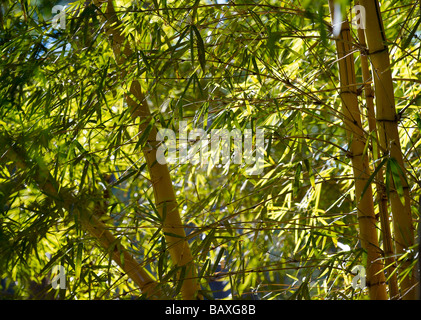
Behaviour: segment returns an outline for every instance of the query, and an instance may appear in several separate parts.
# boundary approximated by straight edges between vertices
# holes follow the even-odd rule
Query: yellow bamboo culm
[[[398,118],[396,112],[394,96],[394,90],[390,65],[389,51],[387,45],[379,4],[377,0],[361,0],[360,3],[363,7],[365,11],[365,33],[368,50],[369,59],[372,66],[372,77],[374,81],[375,98],[376,106],[376,121],[379,137],[380,146],[386,155],[396,160],[403,172],[405,172],[405,168],[402,153],[398,129]],[[394,186],[392,177],[389,178],[392,183],[390,190],[390,200],[393,219],[393,227],[396,255],[401,256],[407,253],[409,248],[414,245],[414,227],[412,222],[411,207],[409,188],[406,181],[406,177],[402,176],[401,177],[404,194],[404,202],[403,204]],[[401,291],[402,299],[414,299],[417,285],[415,282],[415,267],[409,274],[401,280]],[[400,270],[406,269],[410,267],[414,258],[408,255],[401,263]]]
[[[380,168],[376,176],[376,184],[377,197],[383,242],[383,248],[388,279],[389,295],[390,299],[399,299],[399,289],[395,270],[396,268],[396,262],[394,256],[394,248],[391,234],[387,204],[387,196],[384,181],[384,175],[383,168]],[[381,155],[378,145],[378,135],[376,125],[374,103],[374,93],[370,81],[370,73],[368,59],[365,50],[366,44],[364,30],[363,28],[358,28],[358,37],[360,45],[362,49],[360,52],[362,75],[364,86],[364,90],[367,112],[368,125],[371,136],[372,154],[372,160],[377,161]]]
[[[186,300],[201,299],[201,295],[198,292],[200,288],[192,254],[188,244],[182,221],[179,212],[170,174],[167,165],[163,165],[158,163],[156,155],[158,144],[156,140],[157,131],[155,126],[152,126],[147,139],[147,146],[142,150],[147,164],[154,193],[156,207],[161,218],[163,218],[163,230],[172,260],[176,266],[183,270],[180,274],[178,281],[182,281],[181,290],[182,297]],[[128,44],[125,37],[121,33],[121,24],[116,14],[112,0],[108,0],[105,15],[105,28],[110,40],[116,61],[118,65],[123,65],[133,53]],[[133,120],[140,120],[139,128],[139,132],[144,132],[152,120],[152,118],[146,98],[142,92],[140,83],[136,80],[132,80],[129,91],[125,95]],[[127,71],[122,70],[120,74],[121,79],[125,79]],[[101,5],[99,1],[93,1],[97,6]]]
[[[364,154],[365,144],[364,132],[362,126],[357,94],[356,79],[354,67],[352,39],[350,33],[349,22],[346,20],[338,22],[341,24],[339,35],[335,40],[337,51],[339,69],[340,91],[344,121],[347,133],[350,140],[350,152],[355,184],[355,191],[357,202],[357,209],[361,243],[367,254],[366,279],[366,283],[368,287],[370,299],[375,300],[387,300],[387,296],[385,280],[383,269],[382,257],[378,242],[376,220],[374,212],[374,206],[371,186],[369,186],[362,197],[361,196],[370,176],[370,172],[367,155]],[[336,21],[334,0],[329,0],[329,4],[332,21]]]

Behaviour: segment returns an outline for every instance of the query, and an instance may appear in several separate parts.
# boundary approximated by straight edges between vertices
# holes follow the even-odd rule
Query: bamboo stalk
[[[165,297],[155,280],[153,279],[127,251],[100,220],[96,217],[94,212],[91,212],[89,208],[83,207],[77,205],[78,201],[74,195],[63,188],[58,188],[59,184],[52,176],[46,168],[42,168],[36,164],[33,177],[42,192],[55,201],[57,205],[76,215],[81,224],[83,229],[87,231],[98,241],[100,245],[134,282],[149,299],[160,299]],[[6,154],[7,158],[15,163],[17,167],[24,170],[31,167],[27,164],[26,158],[23,151],[11,146]]]
[[[379,136],[380,147],[385,151],[387,156],[395,159],[404,173],[405,170],[398,130],[398,119],[395,108],[394,91],[390,66],[389,54],[379,5],[377,0],[361,0],[360,3],[365,8],[366,18],[366,29],[365,34],[368,47],[368,52],[372,66],[372,71],[374,83],[376,106],[376,119]],[[407,253],[409,248],[414,245],[414,229],[412,221],[409,187],[404,176],[400,174],[404,193],[404,203],[401,202],[391,177],[392,184],[390,192],[390,198],[393,221],[393,226],[396,252],[399,256]],[[401,281],[401,292],[403,299],[415,299],[415,288],[414,277],[415,267],[412,272]],[[409,268],[412,263],[413,257],[408,256],[402,263],[402,270]]]
[[[384,181],[384,175],[383,168],[380,168],[376,176],[376,183],[377,199],[379,206],[379,213],[383,243],[383,248],[388,279],[389,295],[391,299],[395,299],[399,298],[399,289],[397,281],[397,277],[395,272],[396,266],[396,262],[394,256],[394,250],[390,227],[389,220],[389,216],[387,206],[387,196]],[[378,146],[378,133],[376,127],[374,104],[374,93],[370,81],[370,73],[367,55],[363,49],[360,52],[362,74],[367,111],[367,115],[369,130],[372,135],[371,141],[372,147],[372,156],[374,161],[378,160],[381,156],[379,147]],[[365,36],[363,28],[358,28],[358,36],[360,44],[364,49],[366,46]]]
[[[350,33],[348,19],[341,22],[340,32],[338,36],[335,40],[337,51],[339,69],[340,93],[345,124],[350,141],[350,153],[354,176],[358,218],[360,232],[360,236],[362,247],[367,251],[366,281],[369,291],[370,299],[377,300],[386,300],[387,296],[384,276],[382,259],[377,237],[377,230],[371,186],[369,186],[363,196],[361,196],[370,176],[370,172],[367,155],[364,154],[365,145],[364,132],[362,127],[358,102],[355,72],[354,68],[352,40]],[[329,4],[332,21],[336,21],[335,16],[334,0],[329,0]]]
[[[142,150],[147,163],[153,188],[156,206],[159,214],[163,221],[163,230],[172,260],[176,266],[185,269],[180,275],[178,281],[182,281],[181,292],[183,299],[190,300],[202,297],[198,294],[199,284],[196,277],[196,273],[193,256],[192,256],[179,212],[175,194],[167,165],[163,165],[157,162],[156,152],[159,145],[156,139],[157,131],[155,126],[152,126],[147,141],[147,146]],[[126,41],[120,30],[121,24],[117,17],[112,0],[108,0],[105,15],[106,31],[110,38],[114,55],[118,65],[122,65],[133,53]],[[141,84],[136,80],[132,80],[129,91],[126,95],[126,100],[131,112],[132,120],[140,119],[139,131],[144,132],[152,119],[147,101],[141,89]],[[123,70],[120,75],[121,79],[125,79],[126,71]],[[99,8],[100,2],[96,0],[94,2]],[[181,278],[182,273],[185,275]]]

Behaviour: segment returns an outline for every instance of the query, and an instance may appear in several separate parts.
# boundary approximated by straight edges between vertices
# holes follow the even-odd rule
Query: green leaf
[[[123,182],[131,177],[137,173],[138,173],[138,170],[128,170],[130,171],[126,171],[124,175],[111,184],[111,187],[114,187],[123,183]]]
[[[177,238],[184,239],[186,238],[182,236],[177,234],[168,232],[164,232],[164,235]]]
[[[193,78],[194,72],[189,78],[187,82],[183,92],[177,102],[174,108],[179,110],[179,116],[181,120],[183,117],[183,101],[184,97],[187,92],[192,81],[194,77]]]
[[[210,259],[206,259],[205,263],[203,265],[200,270],[198,277],[200,279],[208,272],[206,272],[209,268],[211,263]]]
[[[304,159],[304,163],[307,169],[309,176],[310,182],[313,188],[315,189],[316,187],[315,182],[315,178],[313,170],[308,159]]]
[[[196,36],[196,39],[198,54],[199,61],[203,72],[205,72],[206,62],[205,54],[205,50],[204,43],[199,31],[195,25],[191,25],[191,27],[194,32]]]
[[[84,183],[85,181],[85,177],[86,177],[89,166],[89,161],[87,160],[85,160],[84,167],[83,169],[81,179],[80,177],[79,193],[82,192]]]
[[[77,251],[75,265],[75,275],[78,280],[79,280],[82,267],[82,259],[83,249],[84,245],[83,242],[80,242],[77,247]]]
[[[138,141],[135,146],[135,150],[143,149],[145,143],[146,143],[150,133],[152,130],[154,126],[154,123],[153,118],[147,125],[145,129],[140,136]]]
[[[177,281],[175,291],[177,293],[179,293],[181,289],[185,278],[186,270],[186,266],[181,266],[183,267],[177,267],[177,268],[179,271],[179,276],[177,277]]]
[[[360,196],[358,201],[361,201],[365,193],[372,182],[374,178],[378,173],[384,165],[388,160],[388,158],[384,158],[379,164],[374,171],[370,176],[366,183]],[[381,181],[380,183],[382,183]]]
[[[418,129],[421,131],[421,115],[419,114],[417,114],[416,117],[416,121]]]
[[[386,168],[385,179],[385,184],[387,197],[390,198],[390,178],[392,173],[391,172],[390,160],[391,159],[387,158]]]
[[[417,32],[421,22],[421,15],[411,31],[407,38],[403,41],[402,48],[402,49],[406,49],[410,44],[411,41],[415,35],[416,31]]]
[[[217,257],[215,261],[211,272],[214,273],[215,273],[219,265],[220,261],[222,258],[225,252],[225,249],[222,247],[219,251]]]
[[[191,62],[193,66],[194,64],[195,57],[194,40],[194,30],[192,26],[190,29],[190,48]]]
[[[254,69],[256,77],[257,75],[258,80],[261,85],[263,84],[260,74],[260,71],[257,65],[257,64],[256,60],[254,56],[253,55],[251,59]]]
[[[298,191],[300,187],[301,183],[301,175],[302,165],[300,161],[298,164],[297,162],[295,173],[293,187],[293,193],[294,197],[297,197]]]
[[[404,188],[407,184],[405,177],[405,175],[402,169],[395,158],[391,158],[389,159],[390,165],[390,170],[392,175],[394,186],[401,201],[403,205],[405,205],[405,201]]]

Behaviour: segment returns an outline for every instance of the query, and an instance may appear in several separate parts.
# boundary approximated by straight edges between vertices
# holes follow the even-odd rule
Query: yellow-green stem
[[[353,170],[355,185],[355,189],[360,236],[362,247],[367,251],[366,281],[369,291],[370,299],[377,300],[387,300],[387,295],[381,253],[378,242],[376,221],[371,186],[368,187],[362,197],[361,196],[370,176],[370,172],[367,155],[364,154],[365,144],[364,133],[361,122],[360,111],[358,105],[358,101],[354,63],[352,51],[354,50],[350,33],[349,22],[346,20],[341,22],[340,32],[335,42],[336,44],[339,69],[340,93],[345,126],[350,140],[350,154]],[[332,21],[335,21],[335,17],[334,0],[329,0]]]
[[[179,212],[170,174],[167,165],[158,163],[156,155],[158,144],[156,140],[157,131],[155,126],[152,126],[148,136],[146,146],[142,149],[146,161],[152,183],[155,199],[155,203],[161,218],[163,218],[163,230],[172,260],[177,267],[185,269],[183,278],[177,280],[182,281],[181,292],[183,299],[188,300],[201,298],[199,292],[199,285],[193,258],[189,247],[181,218]],[[121,33],[121,24],[116,14],[112,0],[108,0],[105,15],[105,27],[106,31],[109,36],[116,61],[118,65],[123,65],[133,53],[128,44],[125,37]],[[139,81],[133,80],[128,91],[125,96],[128,105],[130,109],[133,121],[140,120],[139,131],[144,132],[152,120],[152,118],[146,98],[142,91]],[[126,75],[126,71],[122,71],[120,76],[123,80]],[[93,1],[99,6],[99,1]]]
[[[78,201],[72,193],[64,188],[58,189],[59,183],[55,180],[47,169],[36,166],[33,177],[35,182],[43,193],[49,197],[61,207],[77,216],[77,220],[80,221],[82,228],[97,240],[100,245],[122,269],[134,282],[149,299],[161,299],[165,297],[155,281],[125,249],[107,228],[105,224],[96,217],[95,212],[92,212],[88,207],[78,206]],[[25,170],[29,168],[24,150],[15,150],[17,148],[9,147],[6,156],[9,160],[13,161],[19,169]]]
[[[402,153],[398,128],[398,119],[395,107],[394,90],[390,63],[389,52],[379,5],[378,0],[361,0],[360,4],[364,7],[366,15],[365,28],[365,33],[368,49],[368,53],[372,66],[372,77],[374,81],[376,108],[376,120],[379,137],[380,147],[385,151],[385,155],[395,159],[404,173],[405,169]],[[411,208],[411,202],[408,185],[405,176],[400,175],[404,194],[404,204],[401,200],[393,183],[393,178],[390,172],[390,179],[392,183],[389,194],[393,219],[393,228],[395,243],[395,247],[397,255],[402,256],[407,253],[409,249],[414,243],[414,229],[412,221]],[[401,281],[401,293],[403,299],[415,299],[416,285],[414,279],[415,268]],[[414,258],[408,255],[401,264],[400,270],[410,268]]]
[[[383,248],[388,279],[389,295],[391,299],[399,299],[399,289],[397,281],[397,277],[395,272],[396,266],[396,262],[394,256],[394,250],[390,227],[389,220],[389,216],[387,206],[387,196],[384,181],[384,173],[381,167],[376,176],[376,185],[377,197],[383,242]],[[367,111],[367,115],[369,130],[371,135],[372,157],[375,162],[380,158],[380,149],[378,146],[378,135],[376,126],[374,104],[374,93],[370,81],[370,73],[368,59],[365,50],[366,44],[364,32],[364,28],[358,28],[358,36],[360,44],[363,49],[360,53],[362,76],[364,84],[364,89]]]

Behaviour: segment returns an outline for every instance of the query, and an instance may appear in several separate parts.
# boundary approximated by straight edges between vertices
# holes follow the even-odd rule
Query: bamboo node
[[[366,286],[368,287],[372,287],[377,286],[386,285],[386,282],[384,281],[380,281],[372,283],[370,281],[366,281]]]
[[[371,219],[376,220],[376,217],[374,216],[365,215],[362,215],[357,217],[359,219]]]
[[[375,55],[381,53],[382,53],[388,50],[388,49],[385,45],[382,49],[371,52],[369,50],[368,55]]]

